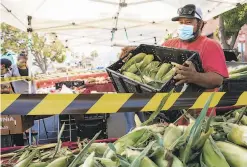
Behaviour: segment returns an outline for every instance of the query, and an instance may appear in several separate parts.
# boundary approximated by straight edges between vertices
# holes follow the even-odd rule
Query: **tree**
[[[95,50],[91,52],[90,56],[94,59],[97,57],[98,57],[98,52]]]
[[[238,4],[237,7],[218,16],[219,18],[219,37],[222,45],[224,49],[233,49],[234,46],[236,42],[239,32],[244,24],[246,24],[247,16],[247,4],[242,4],[244,5]]]
[[[39,67],[44,74],[47,71],[49,63],[52,61],[53,62],[55,61],[59,63],[65,62],[64,61],[66,57],[66,49],[62,43],[58,40],[54,40],[51,44],[47,44],[46,39],[45,37],[41,36],[40,36],[36,33],[32,33],[32,44],[31,51],[34,58],[34,65]],[[2,42],[2,47],[1,49],[2,53],[6,53],[9,49],[10,50],[18,54],[19,53],[23,50],[27,52],[28,50],[28,34],[25,32],[21,31],[18,29],[6,24],[2,23],[1,25],[3,44]]]

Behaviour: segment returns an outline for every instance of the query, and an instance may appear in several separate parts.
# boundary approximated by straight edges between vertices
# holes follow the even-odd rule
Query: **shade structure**
[[[124,45],[137,45],[141,43],[152,44],[159,44],[163,41],[166,34],[176,31],[177,23],[170,21],[172,17],[176,16],[178,8],[188,4],[194,4],[202,8],[203,13],[203,17],[205,21],[235,7],[239,3],[243,4],[247,2],[246,0],[161,0],[2,0],[1,5],[1,22],[5,22],[22,30],[27,31],[28,23],[27,17],[32,15],[31,26],[34,31],[47,34],[51,33],[55,33],[58,38],[71,48],[76,48],[85,45],[121,46]]]

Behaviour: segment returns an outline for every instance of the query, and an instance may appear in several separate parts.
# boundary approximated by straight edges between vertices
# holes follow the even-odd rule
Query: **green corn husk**
[[[166,125],[162,124],[153,124],[148,126],[144,126],[136,127],[136,128],[132,130],[132,132],[135,131],[142,129],[144,129],[152,131],[153,133],[162,134],[164,133],[167,127]]]
[[[163,142],[164,148],[169,149],[170,147],[176,140],[177,139],[182,136],[183,132],[180,128],[172,124],[170,124],[166,129],[164,134],[163,137]]]
[[[247,147],[247,126],[240,126],[242,125],[233,124],[231,129],[227,136],[228,140],[234,143],[242,146]]]
[[[137,75],[133,73],[127,72],[123,72],[123,76],[124,75],[129,78],[139,82],[142,83],[143,82],[140,76]]]
[[[137,69],[140,68],[143,63],[143,61],[142,61],[138,63],[135,63],[129,67],[126,71],[126,72],[135,73],[139,70]]]
[[[169,151],[165,149],[162,150],[162,151],[155,155],[154,160],[155,163],[160,167],[184,167],[183,163],[175,156]]]
[[[91,153],[94,151],[97,155],[103,155],[106,150],[108,147],[107,143],[91,143],[93,144],[89,147],[88,152]]]
[[[140,53],[136,55],[131,58],[122,66],[121,71],[125,71],[126,70],[132,65],[135,63],[138,63],[142,61],[146,55],[145,53]]]
[[[169,71],[172,66],[172,65],[168,63],[163,63],[165,64],[162,64],[160,68],[155,77],[155,80],[161,81],[164,75],[166,75]]]
[[[213,140],[214,139],[207,139],[205,143],[202,150],[202,157],[203,161],[207,166],[208,167],[230,167],[225,158],[218,147],[216,145]]]
[[[195,143],[192,148],[195,150],[199,150],[204,146],[205,142],[210,136],[213,132],[214,131],[213,128],[209,128],[209,129],[207,133],[202,132],[201,136],[200,137]]]
[[[144,75],[149,76],[151,75],[149,75],[151,71],[152,71],[158,67],[160,63],[159,61],[153,61],[150,63],[144,68],[143,73]]]
[[[144,70],[146,66],[152,62],[154,58],[155,57],[151,54],[149,54],[145,56],[143,60],[143,62],[140,67],[140,70]]]
[[[149,159],[146,155],[151,148],[154,143],[155,142],[151,142],[142,152],[135,151],[128,149],[127,149],[125,153],[126,153],[128,159],[131,163],[130,167],[157,167],[157,166],[153,161]]]
[[[191,160],[192,157],[190,156],[193,154],[193,150],[192,148],[195,143],[201,135],[202,131],[202,126],[206,116],[207,111],[210,105],[212,99],[214,95],[213,93],[209,98],[204,106],[200,114],[196,120],[190,131],[190,135],[188,137],[186,141],[185,149],[183,150],[181,154],[182,158],[181,159],[184,164],[187,164],[189,160]]]
[[[137,141],[141,139],[144,135],[144,137],[150,134],[151,132],[145,129],[139,129],[141,130],[132,131],[129,133],[125,135],[119,139],[115,142],[114,143],[115,149],[116,147],[116,152],[117,154],[121,154],[125,149],[128,146],[134,146],[132,145],[137,144]],[[103,156],[103,158],[113,159],[114,161],[115,157],[116,159],[114,151],[112,151],[109,147],[105,152]]]
[[[239,73],[247,71],[247,66],[245,65],[241,65],[239,66],[234,69],[230,70],[229,74],[231,74],[229,75]]]
[[[47,167],[67,167],[69,164],[69,157],[67,156],[62,156],[64,157],[60,157],[51,162]]]
[[[245,115],[243,115],[242,119],[240,121],[243,125],[247,125],[247,116]],[[237,120],[240,115],[237,111],[235,114],[235,120]]]
[[[20,157],[17,162],[17,163],[23,160],[28,157],[28,156],[30,152],[29,150],[26,150]]]
[[[94,160],[95,152],[92,152],[86,159],[84,163],[78,167],[94,167]]]
[[[175,73],[175,68],[171,68],[173,69],[169,69],[171,70],[160,79],[162,80],[160,81],[165,82],[171,79]]]
[[[120,165],[119,161],[113,161],[109,159],[105,158],[101,158],[95,157],[95,159],[94,157],[95,161],[105,166],[106,167],[119,167]]]
[[[35,149],[37,150],[33,150],[31,154],[26,158],[16,164],[14,167],[26,167],[31,163],[33,159],[39,151],[40,150]]]
[[[226,142],[218,141],[216,144],[224,156],[231,167],[246,167],[247,165],[247,149],[244,148],[234,144]]]
[[[35,162],[37,163],[32,163],[27,167],[45,167],[50,163],[46,162]]]

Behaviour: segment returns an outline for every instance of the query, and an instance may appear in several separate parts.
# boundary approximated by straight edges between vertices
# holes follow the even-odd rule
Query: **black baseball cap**
[[[202,13],[201,9],[192,4],[187,4],[189,5],[185,5],[184,7],[178,9],[177,14],[178,12],[178,16],[173,18],[172,17],[172,21],[178,21],[180,17],[181,18],[188,18],[195,19],[195,18],[200,20],[204,20],[202,18]]]

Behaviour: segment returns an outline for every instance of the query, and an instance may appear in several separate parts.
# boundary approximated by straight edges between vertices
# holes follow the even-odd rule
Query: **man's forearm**
[[[195,74],[195,78],[193,82],[193,83],[198,85],[202,87],[210,89],[218,87],[222,84],[223,80],[223,77],[220,75],[216,73],[212,72],[209,72],[205,73],[197,73]]]

